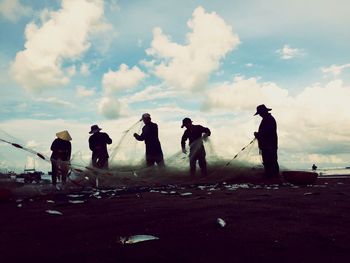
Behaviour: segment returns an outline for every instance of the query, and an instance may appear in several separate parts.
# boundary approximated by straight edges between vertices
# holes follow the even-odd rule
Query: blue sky
[[[154,121],[159,124],[163,147],[168,154],[178,150],[181,133],[179,126],[182,118],[188,116],[196,123],[207,125],[213,132],[212,140],[217,152],[224,157],[231,157],[250,140],[260,121],[259,117],[253,117],[257,105],[263,103],[271,107],[278,123],[280,143],[280,162],[287,167],[310,167],[314,162],[322,166],[343,166],[348,164],[350,106],[347,101],[350,94],[350,35],[348,11],[350,6],[347,0],[301,1],[154,1],[114,1],[90,0],[36,1],[2,0],[0,6],[0,74],[1,102],[0,129],[38,150],[50,154],[48,149],[56,132],[66,129],[73,133],[73,149],[89,155],[86,142],[90,125],[98,123],[118,142],[122,132],[133,124],[143,112],[150,112]],[[3,167],[23,166],[23,159],[4,146],[0,146]]]

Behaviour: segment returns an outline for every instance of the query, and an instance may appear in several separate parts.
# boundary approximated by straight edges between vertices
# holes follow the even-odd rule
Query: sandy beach
[[[256,182],[247,184],[243,182],[218,184],[191,184],[179,187],[175,186],[131,189],[122,191],[86,189],[69,193],[57,191],[43,195],[21,198],[14,196],[9,200],[3,200],[0,204],[1,211],[0,224],[0,246],[1,262],[348,262],[350,258],[350,179],[340,177],[335,179],[319,178],[314,186],[297,187],[287,184]],[[151,235],[159,239],[129,244],[120,241],[134,235]],[[219,217],[226,225],[218,224]]]

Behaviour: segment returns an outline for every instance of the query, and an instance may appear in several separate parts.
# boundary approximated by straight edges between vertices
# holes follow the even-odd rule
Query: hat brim
[[[261,112],[257,111],[253,116],[255,116],[259,114],[260,113],[262,112],[260,111]],[[266,109],[267,112],[272,110],[273,109],[267,108]]]
[[[99,128],[97,129],[92,130],[88,133],[91,134],[101,131],[99,130],[103,130],[100,128]]]

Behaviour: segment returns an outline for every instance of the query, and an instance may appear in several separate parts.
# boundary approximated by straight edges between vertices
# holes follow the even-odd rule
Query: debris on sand
[[[190,192],[184,192],[186,193],[181,193],[180,196],[185,197],[190,196],[193,194]]]
[[[86,202],[83,200],[70,200],[67,202],[74,204],[81,204]]]
[[[224,228],[226,226],[226,222],[221,218],[217,218],[217,224],[222,228]]]
[[[45,212],[52,215],[63,215],[63,213],[59,211],[55,210],[46,210]]]
[[[159,239],[158,237],[150,235],[132,235],[134,236],[124,237],[120,237],[118,243],[123,244],[121,245],[129,244],[133,244],[146,241],[155,240]]]

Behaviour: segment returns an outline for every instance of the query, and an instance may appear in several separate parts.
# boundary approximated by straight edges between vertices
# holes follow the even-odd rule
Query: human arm
[[[203,136],[202,136],[204,139],[211,135],[211,133],[210,129],[206,127],[202,127],[202,132]]]
[[[144,141],[146,139],[148,132],[148,130],[146,126],[145,125],[142,129],[142,133],[140,135],[136,133],[134,133],[134,136],[136,140],[140,141]]]
[[[67,153],[67,160],[70,161],[71,157],[71,153],[72,149],[70,141],[68,146]]]
[[[186,140],[188,139],[188,135],[187,130],[186,130],[183,135],[181,139],[181,144],[182,152],[186,154],[187,153],[186,148]]]
[[[108,134],[106,134],[106,142],[107,144],[111,144],[112,143],[112,139],[110,138]]]

